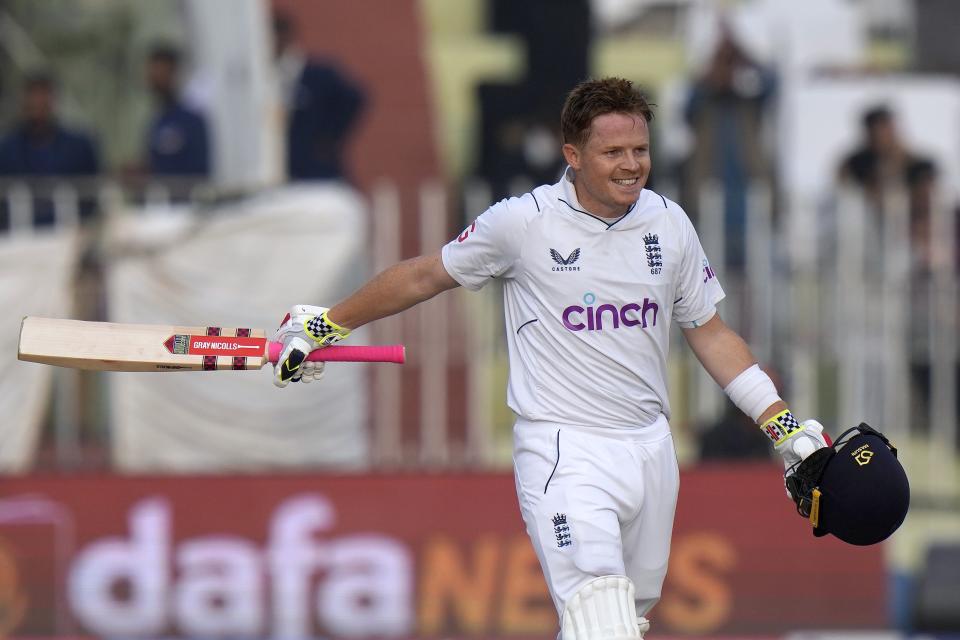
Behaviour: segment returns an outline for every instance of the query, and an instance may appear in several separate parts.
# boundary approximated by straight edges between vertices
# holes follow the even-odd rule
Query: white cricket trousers
[[[514,457],[516,488],[521,512],[560,617],[566,602],[588,581],[602,575],[626,575],[635,584],[638,615],[644,615],[658,602],[666,573],[679,483],[679,471],[672,437],[666,418],[661,416],[652,426],[630,430],[584,427],[518,419],[514,428]]]

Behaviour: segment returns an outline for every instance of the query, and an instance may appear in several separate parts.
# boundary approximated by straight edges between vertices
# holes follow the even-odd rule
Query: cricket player
[[[680,205],[644,187],[651,170],[649,123],[654,114],[641,92],[625,79],[609,78],[581,83],[569,93],[561,114],[562,150],[568,166],[558,182],[494,204],[439,252],[404,261],[380,273],[348,298],[332,307],[294,306],[273,339],[285,345],[274,372],[277,386],[320,378],[323,363],[303,362],[309,352],[346,338],[352,329],[402,311],[458,285],[477,291],[493,278],[502,279],[510,363],[508,404],[516,414],[514,456],[516,488],[522,515],[558,612],[562,639],[639,638],[650,627],[644,616],[659,599],[666,571],[678,489],[678,466],[669,424],[671,412],[666,385],[670,324],[675,320],[702,365],[742,411],[756,421],[790,468],[826,443],[819,422],[797,422],[741,337],[722,321],[715,306],[725,296],[691,223]]]

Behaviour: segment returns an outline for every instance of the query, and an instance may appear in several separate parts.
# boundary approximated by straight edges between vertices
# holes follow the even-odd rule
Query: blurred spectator
[[[934,164],[927,160],[917,160],[906,170],[906,182],[908,189],[910,220],[910,237],[915,269],[921,273],[929,273],[935,262],[932,232],[932,220],[937,169]]]
[[[903,195],[907,200],[903,202],[903,210],[888,211],[908,221],[910,248],[914,262],[914,275],[922,277],[929,273],[929,265],[923,265],[930,247],[929,226],[931,197],[936,169],[933,162],[910,151],[900,137],[892,111],[886,105],[876,105],[866,110],[861,117],[863,140],[844,157],[837,170],[837,178],[841,186],[853,187],[864,195],[868,214],[874,217],[874,224],[868,225],[861,231],[866,248],[865,267],[868,271],[882,272],[886,259],[890,257],[883,249],[885,242],[894,238],[887,236],[887,216],[883,215],[888,206],[897,206],[898,200],[884,201],[892,196]]]
[[[865,256],[867,273],[883,274],[888,256],[883,249],[888,231],[885,212],[907,218],[910,266],[907,304],[910,309],[906,334],[910,377],[910,412],[919,432],[925,432],[933,419],[932,411],[933,367],[931,360],[931,329],[938,321],[932,314],[938,292],[933,275],[935,271],[949,270],[958,266],[948,264],[950,254],[956,255],[958,238],[952,238],[953,248],[945,253],[941,249],[946,245],[936,242],[932,226],[938,206],[934,197],[937,185],[938,169],[933,161],[912,151],[900,136],[894,114],[886,105],[876,105],[866,110],[861,118],[864,140],[845,157],[838,169],[838,181],[861,189],[877,220],[860,231],[868,248]],[[903,203],[905,210],[888,209],[895,201],[885,199],[900,190],[906,199]],[[960,365],[957,365],[955,398],[960,412]],[[942,201],[939,206],[949,207],[946,215],[958,216],[954,205]]]
[[[208,128],[204,116],[188,107],[181,101],[179,87],[180,51],[171,45],[159,44],[153,47],[149,55],[147,66],[147,82],[157,104],[157,111],[149,126],[147,144],[148,155],[147,162],[149,173],[154,176],[208,177],[210,173],[210,160]]]
[[[920,165],[926,163],[935,171],[931,162],[910,152],[900,138],[893,113],[885,106],[879,105],[869,109],[863,114],[862,121],[864,139],[861,144],[846,156],[839,169],[839,181],[855,184],[863,189],[878,207],[881,203],[884,189],[898,186],[910,186],[912,176],[919,176],[924,173]]]
[[[717,181],[724,191],[724,222],[727,266],[736,268],[744,265],[747,194],[750,181],[772,179],[771,162],[763,139],[764,115],[771,102],[776,84],[773,71],[752,60],[736,40],[728,28],[723,26],[718,44],[705,72],[692,86],[685,107],[684,115],[695,137],[694,149],[686,162],[684,181],[687,207],[695,217],[701,214],[698,201],[703,185],[709,181]]]
[[[273,22],[278,72],[287,120],[287,173],[290,180],[336,179],[345,177],[342,157],[345,143],[364,106],[365,98],[363,90],[331,63],[309,59],[297,45],[293,24],[287,16],[277,12]]]
[[[58,121],[56,113],[54,80],[47,73],[37,73],[28,76],[22,84],[21,118],[10,133],[0,140],[0,176],[88,176],[97,174],[99,170],[98,152],[90,136],[82,132],[68,129]]]
[[[27,76],[22,84],[20,121],[0,141],[0,177],[38,178],[59,177],[79,178],[96,176],[100,169],[97,149],[91,137],[83,132],[67,128],[58,119],[56,112],[56,88],[52,76],[41,71]],[[56,220],[55,207],[48,188],[34,183],[32,221],[35,226],[51,226]],[[82,187],[78,210],[80,218],[87,218],[96,210],[93,199],[84,196]],[[10,225],[8,204],[5,197],[0,207],[0,229]]]
[[[914,159],[906,171],[905,181],[908,191],[911,270],[910,297],[911,309],[909,329],[910,374],[913,387],[911,411],[921,431],[925,431],[933,419],[931,412],[933,373],[929,355],[931,326],[935,323],[930,311],[936,308],[932,298],[938,293],[933,279],[935,272],[960,274],[960,208],[946,200],[938,202],[936,197],[938,174],[935,164],[927,159]],[[933,224],[937,205],[946,208],[942,214],[953,217],[954,236],[951,247],[935,238]],[[957,362],[954,375],[956,411],[960,416],[960,362]],[[960,449],[960,439],[956,444]]]
[[[910,235],[915,268],[924,273],[928,273],[939,268],[948,267],[952,252],[953,269],[960,274],[960,208],[946,199],[938,202],[935,196],[938,183],[938,169],[932,161],[925,159],[918,159],[908,168],[906,180],[908,188],[910,219]],[[944,251],[945,246],[937,247],[934,242],[933,219],[936,213],[933,209],[938,206],[946,207],[947,215],[952,215],[954,219],[952,224],[954,234],[952,251]]]

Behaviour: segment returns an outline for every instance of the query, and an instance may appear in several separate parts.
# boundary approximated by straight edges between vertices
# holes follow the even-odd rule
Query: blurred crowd
[[[736,272],[744,267],[748,191],[753,183],[770,184],[778,197],[778,145],[783,144],[776,130],[780,67],[753,55],[729,20],[719,13],[711,52],[689,70],[676,105],[682,132],[666,127],[654,131],[655,137],[688,136],[684,152],[671,157],[663,153],[655,164],[651,187],[669,184],[695,222],[703,214],[701,196],[705,185],[720,186],[726,267]],[[93,177],[108,175],[130,181],[204,182],[215,174],[216,135],[203,106],[182,90],[189,59],[189,45],[160,41],[150,45],[143,61],[143,80],[152,98],[152,114],[143,132],[140,158],[124,160],[120,166],[106,167],[95,134],[61,120],[58,107],[60,84],[53,69],[24,69],[16,93],[19,107],[0,138],[0,178]],[[478,143],[471,173],[488,182],[494,199],[522,192],[533,185],[554,181],[563,167],[556,118],[559,101],[569,87],[590,74],[590,56],[600,31],[597,4],[584,0],[567,0],[560,10],[546,0],[515,3],[508,0],[490,0],[486,3],[489,32],[517,36],[525,49],[525,73],[513,82],[480,82],[475,90],[479,109]],[[288,180],[350,179],[344,160],[345,149],[367,104],[368,90],[333,58],[309,56],[299,44],[294,19],[279,10],[271,17],[277,97],[284,113],[285,171]],[[935,160],[915,151],[898,130],[896,111],[888,104],[873,104],[862,112],[862,142],[843,158],[836,170],[836,184],[861,189],[880,211],[884,192],[903,185],[909,195],[909,233],[920,268],[934,259],[929,246],[930,206],[941,173]],[[917,22],[929,25],[914,65],[960,75],[960,65],[936,43],[949,39],[921,7],[937,4],[917,2]],[[52,218],[41,211],[34,217],[37,224],[49,224]],[[649,88],[656,101],[658,87]]]
[[[176,198],[185,199],[191,186],[211,180],[215,171],[213,150],[216,140],[202,104],[184,95],[185,53],[181,45],[159,40],[150,46],[142,63],[144,83],[152,99],[152,113],[143,132],[140,157],[116,167],[105,167],[97,136],[85,128],[62,121],[58,102],[60,85],[53,69],[30,69],[23,74],[17,93],[19,104],[16,116],[0,137],[0,179],[18,180],[117,178],[128,184],[160,183],[170,185]],[[344,146],[365,106],[366,92],[359,82],[345,73],[335,61],[308,56],[298,44],[294,21],[278,10],[272,18],[278,103],[284,108],[286,177],[291,181],[347,179],[343,158]],[[44,227],[55,222],[51,205],[39,196],[34,203],[33,224]],[[95,206],[83,206],[81,212],[85,218],[96,213]],[[0,227],[10,224],[5,214]]]

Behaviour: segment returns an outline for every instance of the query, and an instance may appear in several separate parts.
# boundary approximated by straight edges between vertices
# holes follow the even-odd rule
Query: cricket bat
[[[263,329],[216,327],[193,327],[82,321],[27,316],[22,320],[18,350],[18,360],[79,369],[110,371],[147,372],[236,370],[254,370],[277,361],[282,349],[282,344],[268,341]],[[307,359],[313,361],[387,362],[403,363],[405,359],[404,345],[380,346],[332,346],[313,351]]]

